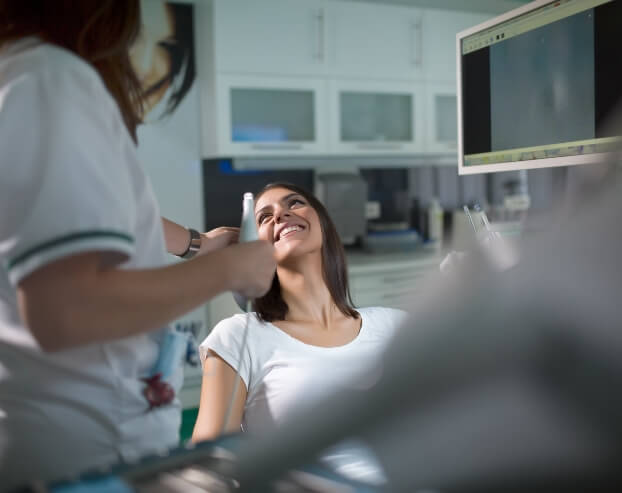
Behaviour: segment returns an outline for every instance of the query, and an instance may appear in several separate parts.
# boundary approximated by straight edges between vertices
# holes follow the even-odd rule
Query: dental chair
[[[622,227],[622,184],[619,165],[607,167],[595,181],[587,180],[567,207],[550,222],[551,231],[525,238],[519,263],[508,271],[496,270],[484,250],[477,252],[450,278],[441,279],[425,298],[415,303],[410,321],[403,327],[377,367],[378,383],[370,390],[332,396],[310,410],[299,410],[277,434],[250,442],[238,453],[237,474],[244,491],[256,491],[271,478],[314,457],[325,448],[351,436],[364,436],[381,461],[389,481],[386,492],[463,492],[514,491],[519,492],[622,491],[622,322]]]

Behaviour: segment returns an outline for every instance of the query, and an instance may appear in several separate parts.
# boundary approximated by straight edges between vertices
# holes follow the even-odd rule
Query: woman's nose
[[[290,214],[289,214],[288,210],[282,207],[278,206],[279,207],[276,207],[273,213],[274,214],[274,218],[276,223],[279,223],[288,218]]]

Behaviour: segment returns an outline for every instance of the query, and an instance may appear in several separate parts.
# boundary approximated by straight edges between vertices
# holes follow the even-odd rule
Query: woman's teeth
[[[279,239],[280,239],[286,236],[290,233],[303,230],[302,229],[302,227],[298,226],[291,226],[282,230],[279,235]]]

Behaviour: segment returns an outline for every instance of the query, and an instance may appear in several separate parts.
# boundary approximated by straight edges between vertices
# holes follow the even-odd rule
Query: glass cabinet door
[[[331,90],[333,118],[331,132],[333,150],[344,153],[376,153],[409,153],[418,151],[423,140],[420,119],[421,108],[425,105],[419,100],[421,96],[415,84],[358,83],[338,81],[333,83]]]
[[[341,110],[340,127],[340,141],[347,142],[378,141],[387,142],[407,142],[413,140],[414,136],[413,120],[414,98],[413,94],[396,94],[364,93],[343,91],[339,94]]]
[[[428,107],[427,112],[429,119],[429,125],[428,140],[426,149],[431,152],[452,153],[457,153],[457,102],[455,84],[446,84],[430,83],[427,89]]]
[[[325,105],[324,81],[320,81],[292,79],[252,78],[246,76],[239,78],[226,76],[221,82],[221,91],[224,101],[221,114],[220,132],[222,136],[221,147],[233,155],[282,154],[302,154],[326,151],[325,138],[325,114],[322,110]]]

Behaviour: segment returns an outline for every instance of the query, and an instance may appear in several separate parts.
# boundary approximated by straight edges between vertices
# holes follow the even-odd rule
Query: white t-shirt
[[[247,389],[247,397],[243,418],[243,430],[252,433],[268,433],[278,427],[287,414],[297,407],[311,405],[323,395],[345,387],[368,388],[376,382],[378,369],[373,363],[377,361],[397,329],[407,318],[406,312],[389,308],[369,307],[358,309],[362,319],[360,331],[356,338],[347,344],[335,347],[323,347],[306,344],[284,332],[273,324],[261,322],[254,313],[235,315],[218,323],[200,346],[202,363],[207,356],[208,349],[213,351],[238,372]],[[376,483],[378,473],[369,470],[369,464],[374,463],[362,447],[348,445],[332,451],[330,455],[331,463],[338,465],[340,472],[356,479],[368,479]],[[240,352],[245,327],[248,322],[247,343],[241,359]],[[359,468],[358,462],[365,463]]]
[[[126,269],[151,268],[166,265],[167,257],[160,215],[151,186],[138,160],[135,147],[121,117],[120,111],[95,70],[72,53],[28,37],[0,51],[0,286],[0,435],[8,438],[4,453],[0,449],[0,473],[3,488],[26,480],[54,478],[176,444],[180,420],[179,401],[150,410],[143,393],[142,377],[148,376],[157,359],[165,327],[155,327],[152,333],[45,354],[18,316],[16,293],[19,282],[38,268],[63,257],[87,251],[106,252],[106,257]],[[181,387],[182,369],[181,364],[170,380],[176,391]]]
[[[355,385],[364,388],[375,382],[351,380],[364,368],[377,359],[399,326],[406,319],[406,313],[395,309],[378,307],[358,308],[362,321],[360,331],[356,338],[347,344],[335,347],[323,347],[306,344],[284,332],[273,324],[261,322],[254,313],[235,315],[218,323],[200,346],[202,362],[206,359],[208,349],[212,350],[238,372],[247,389],[247,397],[243,418],[243,427],[246,432],[257,433],[273,430],[292,407],[316,400],[321,393],[337,389],[339,385]],[[240,362],[240,351],[244,331],[247,320],[249,325],[246,347]],[[368,376],[373,379],[373,373]]]

